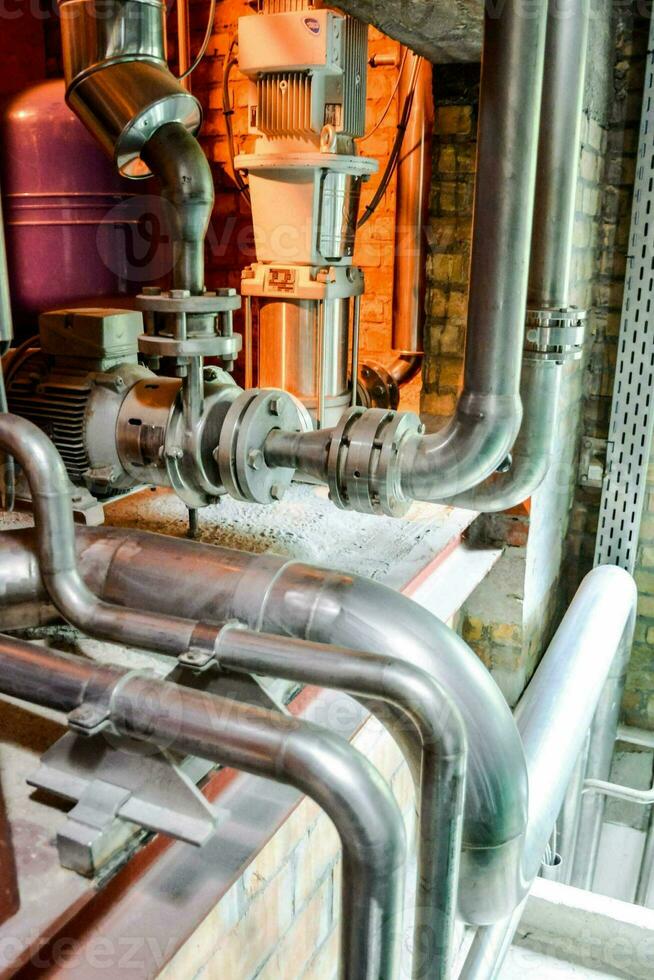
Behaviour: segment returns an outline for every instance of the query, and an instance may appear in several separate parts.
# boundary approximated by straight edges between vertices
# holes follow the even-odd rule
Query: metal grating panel
[[[604,479],[594,564],[615,564],[633,573],[636,561],[640,526],[645,496],[648,464],[654,427],[654,55],[654,18],[651,29],[632,217],[628,262],[607,455],[606,475]]]

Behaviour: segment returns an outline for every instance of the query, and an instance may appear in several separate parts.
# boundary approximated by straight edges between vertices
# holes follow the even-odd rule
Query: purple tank
[[[151,181],[139,182],[121,180],[113,165],[64,101],[64,81],[55,80],[42,83],[23,91],[6,104],[0,119],[1,175],[12,303],[17,323],[32,323],[40,312],[96,297],[128,297],[146,284],[160,281],[170,269],[170,256],[162,229],[162,202]]]

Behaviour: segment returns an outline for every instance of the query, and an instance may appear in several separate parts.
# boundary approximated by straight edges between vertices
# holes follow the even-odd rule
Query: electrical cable
[[[397,94],[408,56],[409,50],[405,48],[399,67],[397,78],[390,96],[379,118],[371,130],[357,140],[357,142],[362,143],[366,141],[376,133],[386,117]]]
[[[217,0],[211,0],[207,26],[202,45],[194,61],[185,72],[178,76],[178,80],[182,81],[189,77],[197,68],[203,59],[207,51],[212,34],[216,10]],[[177,1],[182,3],[182,0]]]
[[[410,118],[418,77],[418,73],[422,60],[420,56],[414,54],[414,59],[408,91],[402,109],[393,146],[385,170],[378,187],[371,201],[366,207],[357,225],[357,229],[361,228],[374,214],[386,191],[399,162],[404,137]]]
[[[231,101],[229,89],[229,82],[232,69],[238,64],[238,59],[232,55],[238,42],[235,36],[230,43],[225,59],[225,65],[223,73],[223,113],[225,120],[228,150],[232,172],[239,191],[250,205],[248,185],[235,165],[235,150],[232,117],[235,111]]]

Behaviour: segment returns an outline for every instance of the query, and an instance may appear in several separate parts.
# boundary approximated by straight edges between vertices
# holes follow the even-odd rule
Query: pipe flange
[[[339,507],[364,513],[400,517],[407,513],[411,503],[402,490],[399,464],[400,446],[406,437],[422,434],[423,428],[419,417],[413,413],[397,413],[376,409],[365,410],[357,408],[347,413],[333,433],[328,456],[328,473],[331,499]]]
[[[526,356],[535,360],[548,360],[560,363],[579,360],[583,353],[587,315],[586,311],[572,307],[560,309],[527,310],[526,316],[525,351]]]
[[[281,429],[287,432],[303,432],[312,430],[311,418],[302,404],[290,394],[282,391],[253,389],[245,392],[235,400],[227,413],[220,435],[220,442],[214,456],[217,460],[222,482],[230,494],[238,500],[263,504],[282,499],[294,477],[295,469],[267,465],[263,449],[268,436],[273,430]]]
[[[382,365],[375,361],[367,361],[362,367],[360,373],[358,387],[359,398],[362,405],[369,408],[377,408],[397,410],[400,400],[400,391],[397,383],[390,372]]]

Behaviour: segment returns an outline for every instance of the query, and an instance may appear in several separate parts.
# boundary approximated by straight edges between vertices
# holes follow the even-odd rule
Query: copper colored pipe
[[[403,354],[423,353],[423,334],[425,311],[427,246],[426,235],[428,220],[432,165],[432,140],[434,120],[434,110],[432,86],[432,65],[422,58],[418,72],[412,108],[397,172],[397,195],[393,302],[392,341],[393,348]],[[404,70],[399,89],[399,104],[403,105],[407,96],[411,72]]]
[[[17,912],[20,904],[16,869],[11,831],[7,816],[4,797],[1,782],[0,784],[0,924],[4,923]]]

